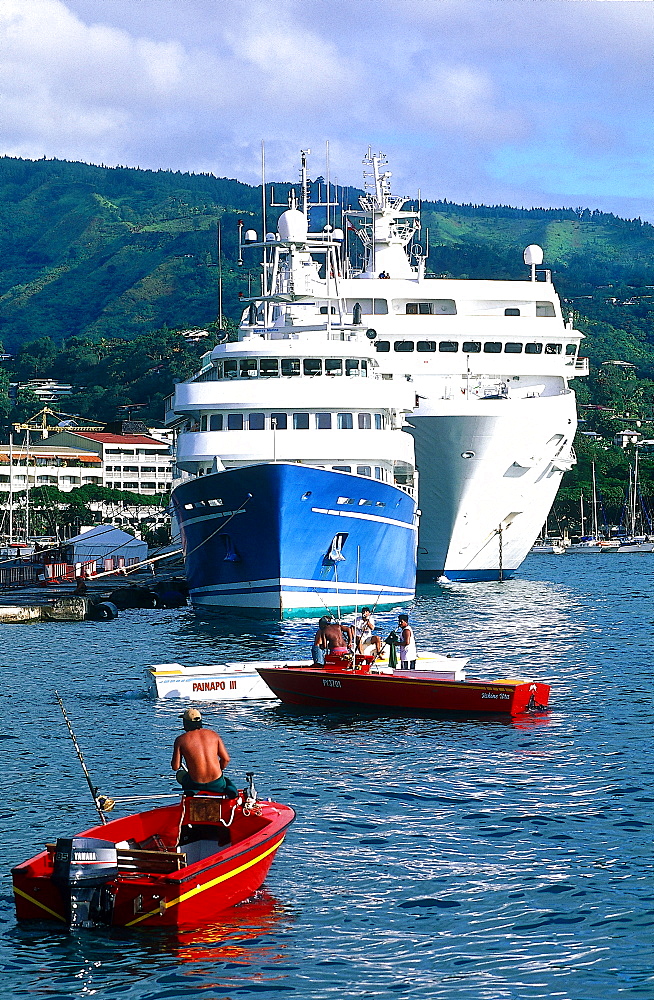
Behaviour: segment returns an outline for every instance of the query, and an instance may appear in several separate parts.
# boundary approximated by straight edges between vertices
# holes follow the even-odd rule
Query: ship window
[[[287,429],[287,413],[271,413],[271,428],[274,430],[280,430]]]
[[[200,427],[201,431],[206,431],[207,429],[207,415],[202,415],[200,423]]]
[[[403,341],[396,341],[394,344],[394,351],[400,353],[409,353],[414,351],[415,345],[413,341],[405,340]]]
[[[323,315],[328,315],[329,311],[329,307],[327,306],[321,306],[320,309],[320,314]],[[331,308],[331,313],[333,316],[336,312],[336,309],[333,305]]]
[[[499,342],[486,342],[484,345],[484,353],[501,353],[502,349],[502,344]]]
[[[417,341],[416,348],[418,353],[432,353],[436,352],[436,341]]]
[[[350,299],[346,300],[346,307],[348,312],[352,314],[355,304],[359,303],[362,315],[384,315],[388,313],[388,304],[386,299],[380,299],[362,298],[360,299]]]
[[[215,376],[218,380],[223,378],[223,360],[219,360],[214,362]]]
[[[362,359],[361,362],[361,370],[362,376],[367,376],[368,372],[368,363],[366,359]]]
[[[299,359],[282,359],[281,364],[281,372],[282,376],[300,376],[300,363]]]
[[[331,413],[327,412],[316,413],[316,425],[317,429],[331,429],[332,423],[332,417]]]
[[[509,353],[516,354],[522,353],[523,347],[522,343],[512,342],[506,342],[504,349],[505,353]]]
[[[559,343],[548,343],[545,347],[545,354],[554,355],[561,354],[562,349],[562,345]]]
[[[371,429],[372,424],[371,417],[371,413],[358,413],[358,429]]]
[[[338,413],[337,418],[337,425],[338,429],[353,429],[353,417],[352,413]]]
[[[279,373],[279,363],[277,359],[273,358],[262,358],[259,363],[260,377],[278,377]]]
[[[243,430],[243,415],[235,413],[229,413],[227,419],[227,424],[228,430]]]
[[[566,355],[569,356],[574,356],[576,353],[577,348],[575,344],[568,344],[566,347]]]
[[[357,474],[363,476],[371,477],[371,466],[357,466]]]
[[[263,413],[250,413],[249,416],[249,430],[263,430],[265,427],[265,417]]]
[[[383,480],[383,469],[380,467],[375,467],[375,479],[379,480]]]
[[[447,353],[456,353],[458,350],[458,343],[453,341],[443,341],[439,343],[439,351]]]
[[[325,359],[325,374],[333,376],[341,376],[343,372],[343,363],[341,359]]]
[[[520,309],[513,307],[507,307],[504,311],[504,316],[520,316]]]
[[[525,353],[530,355],[541,354],[543,349],[543,345],[539,343],[527,343],[525,346]]]
[[[346,359],[345,366],[346,376],[359,375],[359,360],[351,359]]]
[[[224,375],[225,379],[234,378],[237,376],[238,367],[238,363],[236,359],[226,359],[224,362]]]
[[[212,414],[210,418],[210,431],[222,431],[223,427],[223,414]]]
[[[481,353],[481,342],[464,342],[462,346],[463,352],[468,353]]]
[[[257,375],[257,358],[244,358],[239,361],[239,373],[241,378],[253,377]]]
[[[317,359],[309,358],[303,360],[303,367],[304,375],[309,376],[322,375],[322,359]]]
[[[380,353],[388,353],[390,350],[390,341],[377,341],[375,345],[376,351]]]
[[[406,315],[455,315],[457,311],[454,300],[448,299],[443,299],[413,303],[406,303]]]
[[[302,429],[309,429],[309,413],[293,413],[293,426],[295,430]]]
[[[548,301],[536,301],[536,317],[555,317],[556,314],[553,303]]]
[[[384,430],[384,419],[383,414],[379,413],[375,413],[374,418],[375,416],[375,430]]]

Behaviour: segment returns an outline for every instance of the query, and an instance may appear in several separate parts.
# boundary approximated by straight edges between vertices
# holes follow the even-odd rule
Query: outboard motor
[[[110,925],[115,896],[106,885],[118,876],[117,850],[115,843],[93,838],[76,837],[71,839],[59,838],[56,844],[52,879],[60,888],[68,913],[70,927],[91,927],[101,924]]]

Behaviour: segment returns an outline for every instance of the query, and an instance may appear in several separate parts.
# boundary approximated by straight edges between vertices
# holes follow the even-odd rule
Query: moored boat
[[[550,686],[534,680],[510,678],[490,680],[467,676],[461,667],[424,670],[398,670],[389,665],[362,662],[354,667],[344,658],[328,657],[324,667],[299,668],[295,666],[257,667],[259,674],[282,701],[289,704],[330,710],[341,707],[355,707],[423,712],[500,713],[514,716],[528,711],[545,709],[548,705]]]
[[[189,666],[178,663],[155,664],[146,668],[146,682],[150,693],[156,697],[167,699],[175,698],[190,699],[194,701],[212,701],[271,700],[277,697],[257,673],[254,664],[250,662],[229,662],[229,663]]]
[[[209,665],[187,666],[178,663],[156,664],[145,668],[146,683],[151,694],[164,699],[177,698],[211,702],[253,700],[274,700],[278,697],[265,682],[258,672],[258,668],[291,667],[300,669],[313,666],[311,661],[265,660],[236,662]],[[454,657],[431,653],[425,653],[417,658],[416,670],[442,670],[460,672],[468,661],[468,657]],[[389,663],[389,653],[385,652],[375,660],[376,669],[387,667]]]
[[[252,789],[233,800],[205,793],[182,796],[181,802],[114,820],[85,831],[72,838],[61,838],[12,870],[17,920],[52,920],[74,928],[104,926],[137,927],[200,927],[225,910],[252,896],[261,886],[295,816],[293,809],[279,803],[258,801]]]

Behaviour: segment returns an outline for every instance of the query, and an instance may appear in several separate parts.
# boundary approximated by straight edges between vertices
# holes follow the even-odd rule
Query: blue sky
[[[654,0],[219,0],[0,0],[0,151],[9,155],[77,159],[88,162],[211,172],[256,183],[259,179],[260,141],[265,139],[269,178],[295,179],[300,148],[312,148],[311,174],[324,173],[325,139],[330,141],[332,176],[342,183],[361,184],[361,160],[369,144],[389,154],[394,193],[460,201],[595,208],[654,221]]]

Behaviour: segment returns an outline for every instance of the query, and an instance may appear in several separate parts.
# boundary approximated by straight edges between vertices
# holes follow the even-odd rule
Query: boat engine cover
[[[75,837],[77,838],[58,838],[56,845],[52,879],[61,885],[99,886],[118,877],[117,849],[115,843],[93,838]]]

